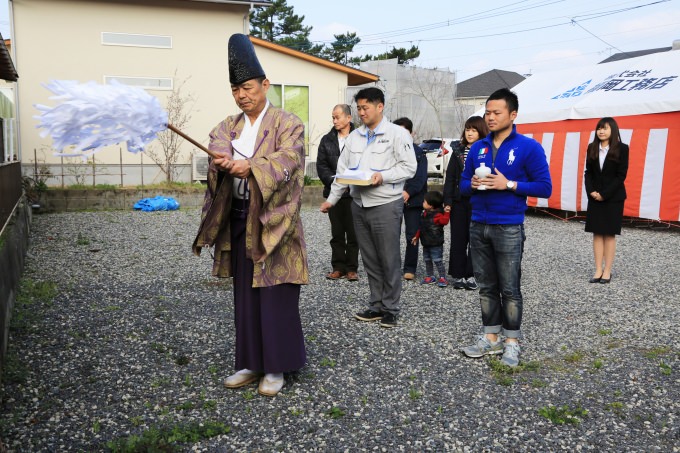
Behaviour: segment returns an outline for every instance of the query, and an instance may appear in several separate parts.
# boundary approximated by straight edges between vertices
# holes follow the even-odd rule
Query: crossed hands
[[[219,170],[228,172],[232,176],[244,179],[251,175],[251,170],[249,160],[234,160],[225,153],[215,152],[222,157],[213,159],[213,163],[217,168]]]
[[[486,177],[482,179],[473,174],[471,181],[471,185],[472,189],[477,190],[481,185],[486,186],[487,190],[491,189],[498,190],[507,190],[507,182],[509,181],[498,169],[494,169],[496,174],[491,173]]]
[[[603,198],[599,192],[595,191],[594,191],[590,193],[590,195],[594,200],[599,201],[603,201]]]

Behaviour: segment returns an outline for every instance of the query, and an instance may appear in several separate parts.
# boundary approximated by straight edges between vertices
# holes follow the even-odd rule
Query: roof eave
[[[254,1],[246,0],[187,0],[189,1],[193,1],[210,3],[231,4],[248,5],[252,4],[254,6],[271,6],[272,2],[270,1],[261,1],[263,0],[258,1],[252,0]]]
[[[0,78],[4,80],[9,81],[16,82],[19,77],[6,45],[6,43],[0,34]]]
[[[253,36],[249,36],[250,40],[256,45],[307,61],[316,64],[345,73],[348,78],[348,86],[354,86],[375,82],[380,79],[378,75],[373,74],[354,68],[311,55],[265,40]]]

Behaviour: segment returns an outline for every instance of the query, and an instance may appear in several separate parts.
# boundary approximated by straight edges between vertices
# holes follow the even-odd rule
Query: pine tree
[[[288,6],[286,0],[275,0],[272,4],[266,7],[260,6],[256,7],[251,14],[250,21],[250,32],[253,36],[290,47],[297,48],[296,46],[307,47],[312,47],[311,43],[308,38],[313,27],[303,25],[305,16],[295,15],[293,6]]]
[[[325,47],[321,53],[321,56],[337,63],[347,64],[349,60],[347,55],[352,52],[354,48],[361,40],[354,31],[353,33],[348,32],[343,34],[334,35],[335,41],[329,45],[331,47]]]
[[[261,6],[255,7],[250,17],[250,32],[253,36],[313,55],[321,57],[339,63],[357,65],[363,61],[397,58],[400,64],[407,64],[420,55],[419,49],[414,45],[410,49],[402,48],[393,48],[388,52],[376,56],[370,55],[349,58],[348,54],[352,53],[354,48],[361,40],[355,32],[348,32],[334,36],[336,40],[329,45],[315,44],[308,39],[313,27],[304,25],[305,16],[294,14],[294,7],[287,4],[287,0],[274,0],[272,4],[265,7]]]
[[[410,49],[393,47],[392,49],[387,52],[377,55],[366,55],[362,57],[355,57],[350,59],[350,63],[357,65],[362,62],[376,60],[383,60],[397,58],[398,64],[402,64],[406,65],[419,56],[420,52],[417,46],[412,46]]]

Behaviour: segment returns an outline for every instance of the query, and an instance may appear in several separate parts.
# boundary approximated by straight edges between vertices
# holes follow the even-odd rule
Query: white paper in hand
[[[335,177],[336,181],[342,184],[355,185],[371,185],[371,178],[372,174],[368,172],[361,170],[348,170],[342,174],[336,174]]]

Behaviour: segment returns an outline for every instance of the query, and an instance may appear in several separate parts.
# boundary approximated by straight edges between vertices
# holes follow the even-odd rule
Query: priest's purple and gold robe
[[[208,175],[208,183],[199,231],[193,245],[193,252],[199,256],[203,247],[214,247],[213,276],[234,278],[234,314],[236,327],[235,370],[249,369],[266,373],[293,371],[304,366],[306,358],[298,305],[301,284],[308,284],[307,257],[300,214],[302,192],[304,187],[304,126],[296,116],[269,105],[258,131],[254,154],[249,160],[251,173],[248,178],[249,200],[244,201],[233,198],[233,177],[210,164]],[[233,156],[232,140],[238,139],[247,119],[243,113],[227,118],[215,127],[210,135],[210,149]]]

